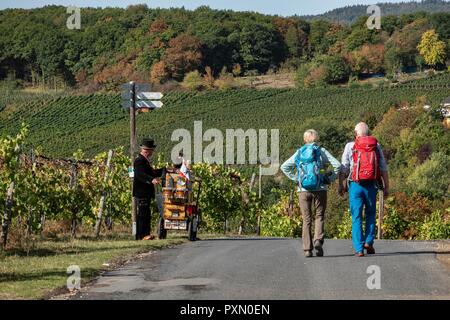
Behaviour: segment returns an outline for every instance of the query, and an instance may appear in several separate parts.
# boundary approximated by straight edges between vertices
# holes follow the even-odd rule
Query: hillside
[[[410,2],[392,3],[379,3],[383,16],[394,15],[399,15],[413,13],[421,11],[425,11],[430,13],[445,12],[450,12],[450,2],[441,0],[426,0],[418,2],[414,1]],[[312,15],[302,16],[300,17],[306,20],[311,20],[324,19],[340,23],[353,24],[362,16],[367,16],[367,5],[354,5],[335,9],[319,15]]]
[[[430,104],[436,106],[446,97],[450,95],[450,89],[444,86],[450,82],[450,74],[443,74],[432,80],[434,87],[430,88],[424,80],[414,87],[410,84],[392,88],[358,88],[274,89],[257,90],[249,89],[222,91],[208,91],[199,93],[181,92],[170,92],[163,99],[165,106],[160,110],[145,114],[139,114],[137,118],[139,136],[153,136],[160,146],[159,150],[169,156],[172,148],[176,143],[169,140],[174,129],[186,128],[192,132],[194,121],[203,121],[203,132],[210,128],[217,128],[225,135],[225,129],[280,129],[280,152],[283,159],[299,146],[304,129],[314,127],[320,131],[325,145],[332,150],[339,152],[347,138],[351,137],[353,124],[361,119],[376,124],[388,109],[405,101],[412,103],[421,96],[426,96]],[[53,156],[68,156],[78,149],[82,149],[90,156],[102,151],[119,146],[129,146],[129,127],[128,114],[120,106],[120,95],[112,94],[97,94],[93,95],[61,96],[37,96],[32,100],[28,94],[28,102],[18,99],[16,103],[10,98],[7,103],[0,104],[0,134],[16,133],[22,121],[30,125],[30,142],[35,146],[42,145],[44,153]]]
[[[305,77],[307,87],[316,83],[339,84],[346,83],[351,78],[383,73],[392,78],[396,73],[429,68],[446,71],[450,56],[450,13],[445,13],[448,2],[442,2],[438,14],[431,11],[385,18],[382,30],[369,30],[363,20],[351,26],[320,20],[309,22],[297,17],[283,17],[227,10],[214,10],[204,6],[192,11],[183,8],[161,9],[152,9],[144,5],[130,6],[126,8],[82,8],[83,23],[80,30],[68,30],[66,8],[61,6],[48,6],[31,10],[11,9],[0,11],[0,81],[6,80],[15,81],[19,87],[28,87],[50,89],[78,89],[86,93],[117,90],[122,83],[129,81],[147,82],[172,88],[180,84],[193,72],[212,79],[247,76],[253,77],[276,72],[294,72],[299,69]],[[429,47],[440,48],[430,56],[426,51],[419,52],[418,46],[425,34]],[[420,5],[426,10],[428,2]]]

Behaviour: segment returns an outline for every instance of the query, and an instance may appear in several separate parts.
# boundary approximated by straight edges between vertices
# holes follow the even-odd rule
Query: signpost
[[[137,109],[141,110],[146,109],[152,110],[162,108],[163,104],[161,101],[140,100],[139,100],[136,100],[134,108]],[[122,100],[122,107],[125,109],[131,109],[132,107],[132,103],[133,102],[124,100],[123,102]]]
[[[162,99],[163,95],[162,93],[158,92],[138,92],[137,95],[137,99],[142,100],[158,100]]]
[[[147,111],[158,109],[163,107],[163,103],[159,101],[163,96],[163,94],[159,92],[150,92],[152,86],[148,84],[141,84],[133,82],[129,82],[121,86],[122,92],[121,96],[122,98],[122,107],[125,109],[129,109],[130,115],[130,154],[131,164],[133,165],[136,154],[137,138],[136,127],[136,111],[141,112],[149,112]],[[132,197],[132,233],[134,237],[136,234],[136,205],[134,197]],[[129,168],[129,178],[134,178],[133,166]]]

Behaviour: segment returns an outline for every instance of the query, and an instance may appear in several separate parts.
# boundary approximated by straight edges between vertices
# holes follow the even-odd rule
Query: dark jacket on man
[[[136,159],[134,163],[134,171],[133,192],[133,196],[137,198],[155,198],[155,189],[153,183],[152,184],[153,179],[161,177],[163,173],[163,169],[155,169],[151,166],[149,162],[143,155],[139,155]]]

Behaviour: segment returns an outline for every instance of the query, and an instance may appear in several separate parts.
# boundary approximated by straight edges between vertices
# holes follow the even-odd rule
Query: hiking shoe
[[[364,252],[359,252],[354,255],[357,257],[364,257],[364,255],[365,257]]]
[[[307,259],[308,258],[313,256],[312,251],[304,251],[304,255]]]
[[[322,243],[320,241],[316,240],[314,244],[314,247],[316,251],[316,256],[321,257],[323,257],[324,254],[323,247]]]
[[[374,254],[376,253],[374,247],[367,244],[365,244],[364,247],[365,250],[366,248],[367,254]]]

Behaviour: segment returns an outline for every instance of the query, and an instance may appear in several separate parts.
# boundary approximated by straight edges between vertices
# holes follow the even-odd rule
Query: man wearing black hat
[[[162,176],[164,169],[154,169],[150,163],[150,159],[156,147],[153,139],[144,139],[140,147],[141,150],[139,155],[136,159],[134,163],[133,197],[135,197],[136,207],[137,205],[136,228],[136,240],[141,240],[145,237],[151,235],[151,221],[150,202],[155,196],[155,189],[154,185],[161,183],[160,177]]]

